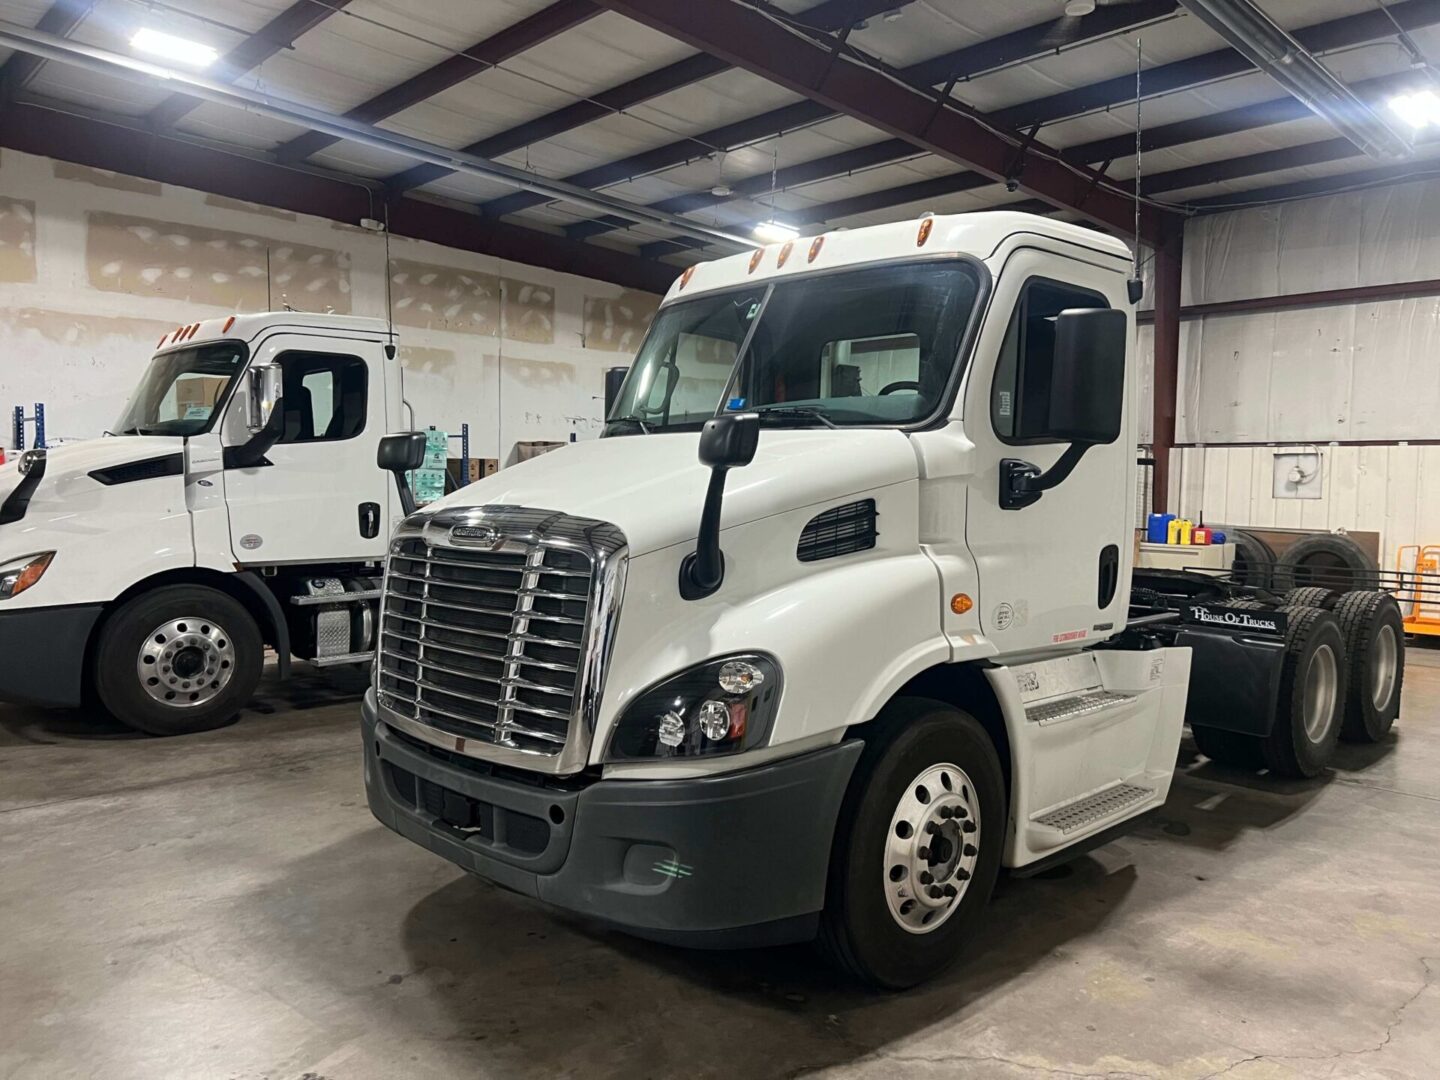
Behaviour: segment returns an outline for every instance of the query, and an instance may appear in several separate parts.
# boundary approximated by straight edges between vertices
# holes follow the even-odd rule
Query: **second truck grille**
[[[430,545],[422,536],[399,539],[392,550],[383,605],[378,689],[387,707],[450,735],[539,754],[556,755],[566,745],[574,715],[593,577],[592,558],[584,552],[538,545],[494,551]]]

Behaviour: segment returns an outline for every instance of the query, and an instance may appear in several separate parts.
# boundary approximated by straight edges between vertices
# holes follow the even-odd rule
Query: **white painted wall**
[[[383,316],[386,310],[386,250],[383,237],[329,221],[216,199],[201,192],[83,169],[7,150],[0,160],[0,438],[10,446],[10,406],[45,402],[50,437],[93,437],[114,421],[161,334],[177,325],[236,311],[260,310],[285,298],[296,307]],[[471,425],[472,455],[512,460],[516,441],[594,438],[600,430],[604,369],[627,363],[659,298],[592,280],[396,237],[391,244],[391,280],[408,396],[419,423],[458,433],[462,421]]]
[[[1416,543],[1440,543],[1440,447],[1410,444],[1440,438],[1440,297],[1192,319],[1182,323],[1176,441],[1210,445],[1176,451],[1171,462],[1171,508],[1191,518],[1258,526],[1378,531],[1382,538],[1381,565],[1393,565],[1396,547]],[[1440,181],[1426,181],[1197,218],[1187,225],[1183,301],[1186,305],[1440,278]],[[1273,456],[1297,448],[1322,452],[1324,497],[1317,500],[1274,499],[1271,482]],[[1153,334],[1143,327],[1140,342],[1142,378],[1147,378],[1153,361]],[[1328,445],[1362,440],[1385,443],[1377,446]]]

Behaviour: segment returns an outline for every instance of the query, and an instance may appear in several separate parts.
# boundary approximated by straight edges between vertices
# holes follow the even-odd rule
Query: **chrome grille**
[[[410,518],[392,542],[384,593],[376,688],[383,715],[410,733],[473,756],[557,772],[573,771],[584,766],[623,567],[623,535],[606,523],[528,508],[485,507]]]

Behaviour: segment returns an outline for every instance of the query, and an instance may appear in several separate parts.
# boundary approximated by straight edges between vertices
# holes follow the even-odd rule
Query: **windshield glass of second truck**
[[[247,347],[241,342],[219,342],[166,353],[153,358],[147,371],[128,403],[114,432],[121,435],[166,435],[194,436],[209,430],[234,381],[245,366]]]
[[[713,293],[665,306],[657,317],[611,411],[608,434],[693,428],[722,411],[755,410],[781,423],[906,426],[926,420],[936,412],[955,373],[959,350],[979,292],[980,276],[968,262],[949,260],[897,264],[793,278]]]

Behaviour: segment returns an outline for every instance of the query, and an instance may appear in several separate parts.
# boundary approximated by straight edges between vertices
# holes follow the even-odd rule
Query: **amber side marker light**
[[[953,613],[960,615],[967,613],[973,608],[973,600],[967,594],[961,593],[957,593],[952,598],[950,607]]]
[[[825,237],[822,235],[815,238],[810,246],[807,261],[813,263],[819,254],[823,246]]]

